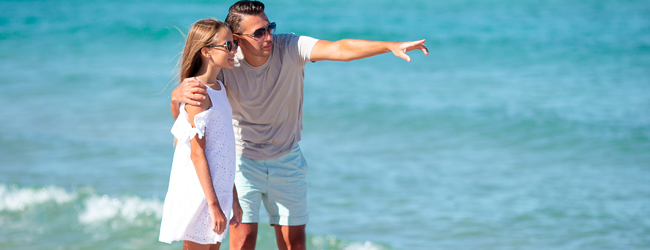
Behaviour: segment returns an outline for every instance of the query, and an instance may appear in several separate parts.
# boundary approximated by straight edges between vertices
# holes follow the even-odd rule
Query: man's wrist
[[[178,99],[177,98],[177,89],[174,89],[171,94],[171,103],[176,105],[180,104],[180,100]]]
[[[399,50],[400,43],[396,42],[387,42],[387,47],[390,52],[393,52]]]

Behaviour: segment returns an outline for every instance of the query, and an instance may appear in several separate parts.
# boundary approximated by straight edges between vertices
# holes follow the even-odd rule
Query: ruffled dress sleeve
[[[198,139],[202,139],[205,133],[205,130],[209,116],[212,110],[212,107],[194,116],[194,123],[196,127],[192,127],[188,120],[188,114],[185,109],[185,104],[181,104],[179,111],[179,115],[176,120],[172,128],[171,127],[171,132],[178,141],[178,144],[184,144],[189,146],[190,141],[194,136],[198,135]]]

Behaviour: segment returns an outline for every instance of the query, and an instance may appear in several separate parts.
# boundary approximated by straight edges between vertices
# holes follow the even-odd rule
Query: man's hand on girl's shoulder
[[[207,93],[206,86],[196,79],[192,77],[184,79],[182,83],[178,87],[174,89],[171,96],[174,103],[182,103],[189,104],[197,106],[201,106],[201,101],[205,100]]]

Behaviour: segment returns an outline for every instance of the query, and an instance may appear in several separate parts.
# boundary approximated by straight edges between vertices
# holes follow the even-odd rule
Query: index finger
[[[194,87],[199,87],[205,89],[206,87],[205,85],[201,84],[201,82],[197,79],[195,77],[191,77],[189,78],[185,78],[182,83],[182,84],[186,84],[184,85]]]
[[[225,230],[226,227],[225,223],[226,225],[225,221],[222,223],[218,223],[217,230],[217,234],[222,234]]]
[[[186,89],[191,93],[196,94],[207,94],[207,88],[204,86],[191,86]]]

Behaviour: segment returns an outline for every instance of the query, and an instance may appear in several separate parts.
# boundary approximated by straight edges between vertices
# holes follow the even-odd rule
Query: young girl
[[[165,199],[159,240],[167,243],[183,240],[183,249],[218,249],[227,229],[228,220],[232,207],[233,215],[230,224],[238,226],[241,221],[241,210],[234,184],[235,166],[235,146],[231,107],[228,101],[223,83],[216,80],[221,68],[232,68],[234,64],[234,55],[237,49],[231,32],[225,23],[211,18],[198,21],[194,23],[188,34],[181,60],[180,79],[193,77],[207,86],[208,98],[198,106],[181,104],[178,117],[171,130],[177,141],[172,167],[168,192]]]

